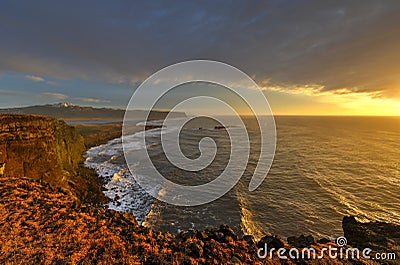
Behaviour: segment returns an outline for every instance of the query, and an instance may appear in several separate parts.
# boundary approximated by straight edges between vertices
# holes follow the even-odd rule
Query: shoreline
[[[289,234],[286,240],[292,242],[292,243],[298,241],[298,238],[301,238],[306,237],[302,234],[300,233],[294,236]],[[245,230],[242,228],[243,224],[240,224],[241,233],[245,236],[250,236],[246,231],[250,231],[249,229]],[[315,240],[315,242],[319,241],[326,242],[330,241],[329,239],[322,237],[321,237],[317,240]],[[252,237],[255,242],[257,237],[257,236],[251,234],[251,237]],[[266,236],[264,234],[263,236],[261,232],[259,236],[258,236],[260,239]],[[144,129],[143,128],[138,130],[135,132],[139,132]],[[97,176],[101,179],[105,179],[103,177],[99,176]],[[116,140],[118,138],[113,139],[109,140],[110,141]],[[191,230],[185,230],[181,232],[189,231]],[[144,225],[145,223],[145,218],[143,221]],[[356,221],[359,223],[361,223],[361,221]],[[175,234],[178,236],[180,233]],[[149,228],[148,226],[144,226],[144,227],[148,227]],[[154,128],[150,128],[148,129],[152,129]],[[147,214],[148,215],[151,211]],[[111,200],[113,199],[111,198],[110,198]],[[123,212],[125,211],[120,211]]]
[[[229,226],[222,224],[211,229],[197,230],[185,230],[176,235],[166,232],[161,232],[138,224],[133,214],[114,211],[105,206],[98,195],[103,195],[99,176],[93,171],[82,166],[84,139],[63,122],[50,118],[37,116],[3,115],[3,141],[7,149],[7,159],[0,180],[0,231],[1,248],[0,263],[7,264],[75,264],[79,263],[100,264],[118,263],[129,264],[380,264],[366,259],[339,260],[325,257],[317,262],[311,259],[281,259],[276,252],[272,252],[272,258],[259,259],[256,252],[266,244],[270,247],[303,249],[311,246],[319,250],[327,246],[337,247],[337,243],[325,238],[317,240],[311,236],[305,235],[287,238],[287,242],[278,235],[266,234],[257,242],[252,235],[239,236]],[[371,248],[373,253],[386,252],[396,253],[397,260],[385,260],[386,264],[397,264],[400,256],[400,225],[380,222],[360,223],[353,217],[344,217],[342,223],[343,232],[349,243],[345,247]],[[28,171],[15,171],[23,161],[30,161],[26,154],[35,154],[44,159],[42,163],[32,163]],[[41,178],[40,172],[47,172],[53,170],[45,179]],[[49,163],[48,158],[54,158]]]
[[[123,213],[127,212],[132,213],[140,224],[145,221],[151,210],[154,199],[149,195],[141,190],[140,186],[132,179],[129,170],[124,166],[125,162],[125,157],[120,151],[122,148],[121,137],[118,133],[117,137],[107,135],[104,139],[99,139],[99,144],[94,146],[89,145],[86,151],[83,155],[85,168],[86,167],[95,172],[96,176],[102,183],[101,189],[107,200],[105,204],[108,208]],[[129,135],[134,135],[142,132],[156,129],[162,127],[157,125],[138,125],[130,127]],[[107,159],[103,160],[104,152]],[[131,193],[127,194],[128,191],[136,191]],[[131,195],[136,198],[130,198]],[[127,189],[126,185],[130,186]],[[96,125],[95,127],[100,127]]]
[[[150,126],[152,125],[144,127],[142,126],[137,126],[135,133],[138,132],[145,130],[156,129],[154,128],[159,128],[162,126]],[[250,228],[248,229],[247,229],[243,227],[243,223],[242,222],[239,226],[240,228],[240,232],[238,233],[242,233],[244,235],[248,234],[248,232],[254,230]],[[101,145],[107,144],[108,142],[116,140],[122,137],[117,137],[115,138],[110,138],[105,140]],[[260,231],[252,236],[256,238],[260,238],[263,236],[263,232]],[[98,178],[103,181],[103,184],[109,182],[107,181],[104,182],[105,178],[98,174],[96,174]],[[326,240],[327,235],[320,235],[319,238],[325,238]],[[293,237],[293,234],[288,234],[285,238]],[[108,201],[113,201],[113,198],[106,197],[110,200]],[[294,235],[298,236],[303,233],[301,232],[297,234]],[[151,212],[151,208],[150,210],[146,216],[148,216]],[[142,222],[147,223],[145,218]],[[123,212],[127,212],[124,210],[117,210]],[[369,219],[369,221],[374,221],[373,219]],[[85,151],[87,152],[90,148],[89,148]],[[306,233],[310,233],[311,232],[304,232]],[[363,220],[365,223],[365,218]],[[95,146],[93,147],[97,147],[99,146]],[[243,220],[243,215],[242,218]]]

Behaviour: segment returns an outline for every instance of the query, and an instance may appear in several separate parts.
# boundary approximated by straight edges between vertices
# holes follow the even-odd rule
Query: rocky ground
[[[394,253],[397,258],[391,263],[396,264],[400,264],[400,226],[394,224],[382,222],[373,222],[365,223],[359,222],[352,216],[344,217],[342,224],[344,235],[348,241],[348,244],[354,247],[361,249],[369,248],[372,249],[372,253],[379,253],[390,252]]]
[[[131,214],[112,211],[98,205],[78,204],[71,197],[60,190],[34,180],[20,178],[0,177],[0,239],[1,245],[0,264],[377,264],[373,261],[363,260],[330,260],[326,257],[320,260],[303,260],[279,259],[274,252],[273,258],[259,259],[257,255],[257,249],[267,243],[269,248],[286,248],[297,247],[301,249],[310,245],[318,250],[336,244],[323,239],[316,243],[313,237],[292,237],[289,244],[277,236],[267,235],[257,242],[250,236],[240,238],[226,225],[210,230],[198,231],[192,230],[183,232],[176,236],[169,233],[161,233],[138,225]],[[398,238],[400,230],[398,226],[381,223],[364,224],[356,222],[353,218],[345,218],[343,225],[345,234],[349,238],[349,242],[355,246],[368,241],[368,246],[377,250],[396,251],[398,256]],[[391,260],[390,264],[399,264]]]

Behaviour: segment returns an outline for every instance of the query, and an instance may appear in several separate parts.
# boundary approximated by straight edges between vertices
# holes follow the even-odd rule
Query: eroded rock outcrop
[[[50,184],[51,186],[63,189],[80,200],[88,196],[102,196],[100,190],[100,184],[96,184],[96,178],[90,174],[89,170],[82,167],[83,155],[85,148],[83,137],[72,127],[67,125],[62,121],[48,117],[33,115],[22,115],[0,114],[0,163],[2,166],[2,175],[8,177],[27,178],[42,181]]]
[[[348,216],[343,218],[342,225],[344,235],[348,241],[348,244],[361,249],[370,248],[376,253],[389,252],[395,254],[397,258],[400,258],[400,225],[390,223],[380,222],[367,222],[365,223],[357,221],[354,216]],[[400,264],[397,259],[393,264]]]

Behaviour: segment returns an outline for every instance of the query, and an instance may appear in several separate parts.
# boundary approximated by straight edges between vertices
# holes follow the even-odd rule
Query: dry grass
[[[214,237],[223,230],[215,229],[207,232],[208,236],[204,236],[204,231],[193,232],[181,234],[177,237],[167,233],[160,233],[144,227],[138,226],[132,215],[115,212],[98,206],[84,205],[76,206],[75,201],[65,194],[44,184],[32,180],[0,177],[0,240],[1,244],[0,259],[0,264],[232,264],[239,260],[244,264],[352,264],[347,261],[334,261],[330,260],[314,261],[300,261],[280,260],[276,258],[261,260],[256,257],[256,248],[242,240],[226,235],[221,238]]]

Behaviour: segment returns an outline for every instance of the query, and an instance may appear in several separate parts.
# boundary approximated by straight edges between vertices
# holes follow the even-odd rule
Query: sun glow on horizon
[[[297,86],[292,89],[276,86],[272,86],[262,87],[266,95],[270,102],[275,115],[318,115],[359,116],[400,116],[400,99],[396,98],[383,97],[379,92],[353,92],[348,89],[342,89],[330,91],[323,91],[323,86],[311,85]]]

